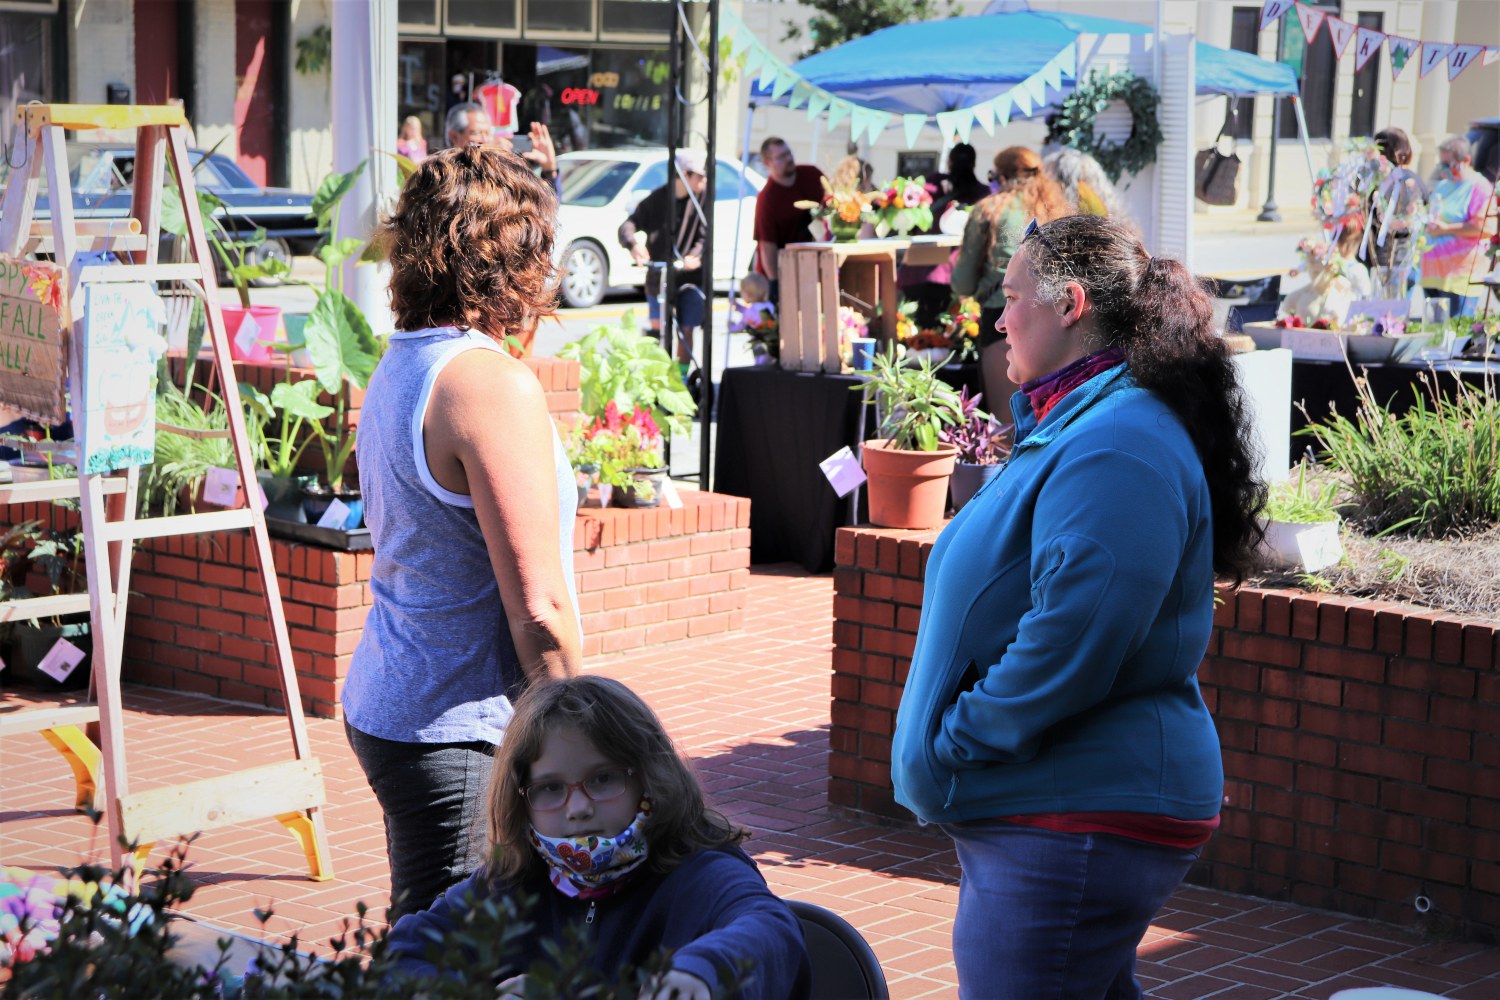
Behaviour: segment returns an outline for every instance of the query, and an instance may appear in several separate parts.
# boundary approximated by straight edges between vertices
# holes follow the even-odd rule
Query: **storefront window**
[[[671,31],[675,5],[649,0],[601,0],[601,35],[618,34],[647,34],[667,36]]]
[[[431,41],[403,40],[398,45],[398,119],[414,116],[419,119],[430,150],[444,146],[442,129],[447,107],[447,83],[445,67],[445,44],[440,38]],[[394,150],[395,134],[390,137],[390,148]]]
[[[517,0],[447,0],[447,13],[446,28],[451,31],[470,30],[483,33],[505,32],[516,33],[519,26]]]
[[[423,33],[440,31],[442,27],[438,0],[398,0],[397,18],[400,29],[404,31],[414,31]]]
[[[561,34],[582,34],[592,37],[594,33],[594,0],[526,0],[526,30],[528,34],[535,32],[553,32]]]

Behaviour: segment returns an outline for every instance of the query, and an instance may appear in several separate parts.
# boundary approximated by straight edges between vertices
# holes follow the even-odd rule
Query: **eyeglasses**
[[[554,811],[564,807],[572,790],[581,790],[587,798],[596,803],[610,801],[623,795],[629,788],[629,779],[636,773],[630,768],[607,768],[595,772],[578,783],[552,780],[531,783],[520,790],[532,809],[545,812]]]

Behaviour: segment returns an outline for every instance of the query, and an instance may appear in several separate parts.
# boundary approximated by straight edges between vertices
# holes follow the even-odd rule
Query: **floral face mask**
[[[643,799],[640,810],[624,831],[612,837],[550,838],[531,828],[530,837],[533,848],[548,865],[550,882],[561,892],[572,897],[590,899],[610,895],[621,887],[619,881],[646,862],[649,850],[645,829],[650,810],[649,800]]]

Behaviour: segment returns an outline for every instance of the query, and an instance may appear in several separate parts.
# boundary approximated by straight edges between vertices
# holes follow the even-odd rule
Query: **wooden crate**
[[[779,259],[780,287],[779,323],[781,367],[791,371],[843,372],[839,351],[838,305],[848,305],[870,318],[870,335],[883,345],[895,339],[897,311],[896,264],[897,244],[883,241],[865,241],[850,243],[794,243],[782,249]]]

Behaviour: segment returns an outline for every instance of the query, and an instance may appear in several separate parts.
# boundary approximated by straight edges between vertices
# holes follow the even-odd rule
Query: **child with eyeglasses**
[[[387,940],[400,969],[411,975],[473,976],[475,968],[437,968],[426,958],[431,936],[456,928],[469,906],[524,893],[539,900],[523,917],[532,926],[517,938],[497,975],[497,997],[524,997],[527,967],[570,926],[584,925],[594,947],[589,960],[607,981],[642,965],[665,948],[671,955],[668,969],[645,986],[640,996],[660,1000],[704,1000],[747,968],[738,996],[782,1000],[809,994],[809,960],[797,917],[769,889],[752,860],[737,846],[748,834],[706,803],[701,786],[651,709],[623,683],[591,674],[535,687],[519,699],[495,759],[487,798],[492,852],[489,864],[439,897],[430,908],[400,918]]]

